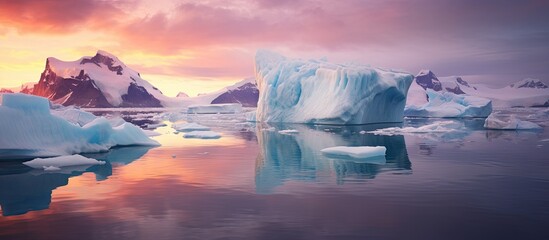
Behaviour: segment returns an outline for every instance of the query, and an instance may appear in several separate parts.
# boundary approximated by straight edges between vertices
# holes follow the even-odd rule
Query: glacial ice
[[[187,113],[192,114],[229,114],[240,113],[242,110],[242,105],[237,103],[230,103],[226,104],[219,104],[197,105],[192,105],[188,107]]]
[[[501,130],[535,130],[544,129],[541,126],[535,123],[528,121],[518,119],[515,115],[506,116],[498,115],[497,113],[493,113],[487,118],[486,118],[484,126],[486,129]]]
[[[386,135],[390,136],[395,135],[402,135],[408,133],[443,133],[448,132],[457,131],[463,127],[462,125],[456,122],[452,121],[442,121],[440,122],[436,122],[418,127],[394,127],[384,128],[367,132],[377,135]]]
[[[353,64],[334,64],[319,60],[309,60],[289,59],[280,55],[263,50],[259,50],[256,55],[255,62],[255,74],[260,93],[256,116],[258,122],[278,122],[336,124],[340,125],[391,122],[402,122],[405,103],[408,89],[413,79],[412,75],[406,73]]]
[[[195,123],[175,123],[171,126],[177,131],[182,132],[201,131],[209,131],[210,129],[209,127],[205,126]]]
[[[115,146],[139,145],[156,146],[157,142],[147,137],[145,133],[138,127],[129,123],[124,123],[118,126],[112,126],[108,120],[102,117],[96,118],[82,126],[77,125],[60,117],[54,115],[50,112],[49,101],[45,98],[23,94],[3,94],[0,109],[0,158],[13,158],[46,157],[75,154],[85,152],[94,152],[105,151]]]
[[[381,156],[385,156],[386,148],[382,146],[338,146],[332,147],[322,149],[321,152],[328,155],[345,156],[355,158],[369,158]]]
[[[292,134],[299,133],[299,131],[294,129],[285,129],[287,130],[282,130],[278,131],[278,133],[283,134]]]
[[[210,139],[216,139],[221,138],[221,135],[219,133],[211,131],[193,131],[184,134],[184,138],[191,138]]]
[[[455,118],[472,117],[487,117],[492,111],[492,105],[491,100],[479,97],[464,95],[459,95],[448,92],[437,92],[428,88],[426,91],[428,99],[427,103],[420,105],[407,104],[404,110],[404,116],[419,117]]]
[[[89,158],[79,155],[66,155],[68,156],[63,156],[48,158],[38,158],[22,163],[30,167],[35,168],[47,170],[47,171],[60,170],[60,168],[69,166],[92,165],[101,165],[106,163],[103,161],[99,161],[95,159]]]

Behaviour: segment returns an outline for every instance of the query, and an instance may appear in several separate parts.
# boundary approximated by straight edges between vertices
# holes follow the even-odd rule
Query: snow
[[[205,126],[195,123],[175,123],[171,126],[177,131],[182,132],[202,131],[209,131],[210,129],[209,127]]]
[[[393,127],[380,129],[367,132],[377,135],[386,135],[390,136],[395,135],[402,135],[406,133],[442,133],[456,131],[463,126],[453,121],[442,121],[440,122],[434,122],[434,123],[418,127]]]
[[[474,96],[460,95],[448,92],[437,92],[431,89],[427,89],[426,91],[429,101],[422,105],[412,105],[410,104],[405,107],[404,116],[423,117],[453,118],[472,117],[486,117],[491,113],[492,109],[491,100]]]
[[[219,114],[217,113],[224,114],[231,114],[238,113],[242,111],[242,105],[237,103],[230,103],[228,104],[219,104],[197,105],[192,105],[188,107],[187,113],[192,114]]]
[[[282,130],[278,131],[278,133],[283,134],[292,134],[299,133],[299,131],[294,129],[288,129],[286,130]]]
[[[105,162],[90,158],[87,158],[80,155],[70,155],[66,156],[62,156],[50,158],[38,158],[22,163],[30,167],[35,168],[43,169],[47,171],[59,170],[63,167],[71,166],[90,165],[100,165],[105,164]]]
[[[346,146],[337,146],[335,147],[325,148],[321,150],[322,153],[331,155],[344,156],[355,158],[368,158],[381,156],[385,156],[386,148],[382,146],[377,146],[373,147],[369,146],[356,146],[352,147]]]
[[[544,128],[535,123],[523,120],[518,119],[513,113],[509,116],[505,116],[499,115],[496,113],[492,113],[485,121],[484,127],[487,129],[500,130],[539,130]]]
[[[260,94],[256,117],[259,122],[314,123],[325,124],[336,124],[340,125],[388,122],[401,122],[408,89],[413,79],[412,75],[406,73],[353,64],[335,64],[317,60],[310,60],[288,59],[280,55],[263,50],[259,50],[256,55],[255,62],[255,71],[257,83]]]
[[[210,139],[217,139],[221,137],[222,136],[218,133],[211,131],[193,131],[184,134],[184,138],[191,138]]]
[[[118,126],[111,125],[109,121],[102,117],[98,117],[82,126],[77,125],[58,116],[52,115],[49,108],[49,101],[45,98],[20,93],[15,94],[3,94],[0,109],[0,158],[12,158],[45,157],[75,154],[85,152],[94,152],[105,151],[115,146],[139,145],[158,146],[157,142],[147,137],[145,133],[138,127],[126,122]]]

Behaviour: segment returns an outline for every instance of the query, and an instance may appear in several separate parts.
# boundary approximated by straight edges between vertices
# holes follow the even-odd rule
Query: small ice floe
[[[440,121],[442,122],[437,122],[419,127],[393,127],[380,129],[367,132],[372,133],[376,135],[402,135],[406,133],[442,133],[455,131],[462,126],[452,121]]]
[[[208,152],[204,152],[200,153],[197,154],[201,155],[206,155],[210,153]]]
[[[367,133],[367,132],[363,130],[358,133],[363,135]]]
[[[193,131],[184,134],[184,138],[190,138],[209,139],[216,139],[221,138],[221,135],[219,133],[211,131]]]
[[[502,116],[494,113],[487,118],[486,118],[484,126],[486,129],[499,130],[539,130],[544,128],[535,123],[528,121],[518,119],[515,115],[506,116]]]
[[[539,140],[542,142],[549,142],[549,138],[545,139]]]
[[[263,131],[270,131],[271,132],[277,130],[273,127],[265,127],[260,129]]]
[[[147,124],[146,127],[148,129],[155,129],[159,127],[161,127],[168,126],[164,123],[158,123],[154,124],[150,123],[151,124]]]
[[[28,166],[34,168],[43,169],[46,171],[54,171],[59,170],[63,167],[73,166],[90,165],[100,165],[105,164],[105,162],[90,158],[87,158],[80,155],[71,155],[67,156],[63,156],[48,158],[38,158],[22,163]]]
[[[282,130],[278,131],[278,133],[283,134],[294,134],[299,133],[299,131],[294,129],[285,129],[287,130]]]
[[[193,105],[188,107],[187,113],[190,114],[229,114],[240,113],[242,110],[242,105],[237,103],[230,103],[226,104],[219,104],[197,105]]]
[[[155,131],[149,130],[143,130],[143,132],[144,132],[146,136],[151,137],[158,136],[162,135],[162,134]]]
[[[338,146],[326,148],[321,150],[322,153],[329,156],[342,157],[347,157],[359,159],[376,158],[385,156],[386,152],[386,148],[382,146]]]
[[[205,126],[195,123],[175,123],[171,126],[177,131],[182,132],[202,131],[209,131],[210,129],[209,127]]]
[[[172,158],[176,158],[176,157],[175,153],[173,156],[172,154]]]
[[[61,170],[61,168],[53,166],[43,166],[43,170],[46,171],[57,171]]]

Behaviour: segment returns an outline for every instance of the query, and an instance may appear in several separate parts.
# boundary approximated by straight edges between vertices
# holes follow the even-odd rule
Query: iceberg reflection
[[[21,215],[31,211],[43,210],[49,208],[51,201],[52,191],[57,188],[68,184],[69,178],[81,175],[86,172],[94,172],[97,180],[100,181],[105,179],[112,174],[112,167],[119,164],[126,165],[142,157],[152,147],[140,147],[131,147],[115,148],[105,153],[87,154],[84,156],[107,162],[103,165],[65,167],[58,171],[49,172],[41,170],[33,169],[24,165],[19,161],[1,163],[0,170],[0,204],[3,216]]]
[[[337,126],[285,125],[276,125],[276,130],[289,129],[296,129],[298,134],[281,134],[277,131],[269,130],[258,126],[257,136],[260,147],[260,152],[256,160],[256,172],[255,181],[257,193],[271,193],[275,187],[282,185],[287,181],[293,180],[306,181],[325,181],[318,178],[335,176],[335,182],[341,184],[348,180],[371,179],[381,172],[394,171],[401,173],[411,173],[411,164],[408,158],[404,137],[400,135],[390,136],[381,136],[369,134],[359,134],[360,131],[366,131],[391,126],[385,125]],[[321,153],[322,149],[335,146],[383,146],[387,147],[386,156],[382,159],[375,158],[367,159],[335,158]]]

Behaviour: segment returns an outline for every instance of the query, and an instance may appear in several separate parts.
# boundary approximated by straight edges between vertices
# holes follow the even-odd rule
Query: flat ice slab
[[[190,138],[209,139],[216,139],[221,138],[221,135],[219,133],[211,131],[193,131],[184,134],[184,138]]]
[[[386,152],[386,148],[382,146],[377,146],[373,147],[369,146],[338,146],[322,149],[321,152],[325,154],[332,155],[347,157],[364,159],[365,158],[369,158],[381,156],[385,156]]]
[[[202,131],[209,131],[210,129],[209,127],[205,126],[195,123],[174,123],[173,125],[172,123],[172,128],[176,130],[176,131],[183,132]]]
[[[515,115],[505,116],[501,116],[493,112],[485,121],[484,127],[487,129],[498,130],[539,130],[544,128],[535,123],[528,121],[518,119]]]
[[[457,123],[453,121],[442,121],[440,122],[434,122],[434,123],[418,127],[393,127],[380,129],[367,132],[377,135],[402,135],[406,133],[443,133],[448,132],[455,131],[459,130],[462,126]]]
[[[220,104],[198,105],[192,105],[188,107],[187,113],[192,114],[229,114],[240,113],[242,110],[242,105],[237,103],[233,103],[229,104]]]
[[[28,166],[34,168],[43,169],[49,171],[60,170],[60,168],[70,166],[93,165],[101,165],[105,163],[104,161],[99,161],[95,159],[89,158],[84,157],[80,155],[67,155],[69,156],[64,156],[49,158],[38,158],[22,163]]]
[[[294,134],[299,133],[299,131],[294,129],[285,129],[287,130],[282,130],[278,131],[278,133],[283,134]]]

